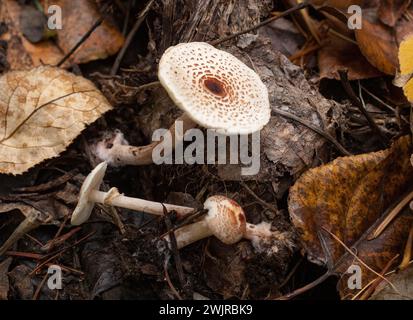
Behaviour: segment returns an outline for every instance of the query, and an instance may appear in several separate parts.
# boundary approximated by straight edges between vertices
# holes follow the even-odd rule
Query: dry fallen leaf
[[[7,32],[6,32],[0,36],[0,40],[7,41],[8,45],[7,54],[7,59],[11,70],[25,70],[44,64],[55,65],[63,58],[64,54],[54,45],[52,41],[43,41],[34,45],[24,37],[21,31],[20,18],[22,12],[22,8],[17,1],[11,0],[5,0],[0,2],[0,21],[3,21],[7,27]]]
[[[394,75],[398,67],[397,52],[398,46],[394,32],[392,28],[380,22],[377,18],[375,10],[363,10],[362,28],[355,30],[355,33],[358,44],[363,54],[371,64],[381,71],[387,74]]]
[[[60,69],[46,66],[42,66],[28,71],[16,71],[8,73],[0,77],[0,173],[13,174],[20,174],[44,160],[59,155],[79,134],[86,126],[94,121],[111,108],[107,100],[90,81]]]
[[[363,4],[364,0],[311,0],[311,2],[310,2],[313,6],[317,8],[328,7],[334,8],[340,10],[347,11],[347,8],[352,5],[359,5]]]
[[[303,244],[310,261],[321,265],[332,264],[337,273],[344,273],[350,265],[358,263],[337,240],[323,230],[328,230],[342,241],[349,247],[353,247],[358,256],[369,266],[379,273],[396,254],[401,254],[409,232],[411,217],[402,214],[397,217],[377,239],[367,240],[372,228],[379,222],[385,210],[392,206],[405,191],[413,184],[413,169],[409,160],[411,152],[410,138],[406,136],[398,140],[390,149],[368,154],[339,158],[328,164],[308,171],[301,176],[290,190],[289,204],[289,212],[294,224],[301,234]],[[376,275],[363,266],[363,286],[376,277]],[[340,292],[343,297],[349,294],[345,275],[341,279]],[[328,252],[325,252],[319,238],[321,232]],[[353,290],[352,294],[358,293]]]
[[[374,293],[370,300],[413,300],[413,264],[410,267],[397,273],[393,274],[388,278],[391,283],[397,288],[398,292],[393,289],[389,284],[383,281],[381,283]]]
[[[46,6],[57,5],[61,8],[63,13],[62,18],[62,29],[57,30],[58,43],[65,53],[69,52],[78,42],[91,28],[101,15],[94,0],[49,0],[43,1]],[[71,58],[71,61],[77,64],[80,64],[99,59],[104,59],[118,52],[124,43],[124,38],[115,26],[105,20],[75,52]]]
[[[5,0],[0,2],[0,20],[6,23],[8,31],[0,36],[0,40],[7,41],[8,45],[7,56],[7,60],[10,66],[11,70],[26,70],[39,65],[56,65],[78,42],[91,28],[92,26],[101,16],[96,5],[95,1],[86,0],[66,0],[44,1],[45,13],[50,5],[57,4],[62,8],[62,28],[57,30],[57,39],[58,47],[52,40],[44,40],[37,43],[31,43],[23,34],[25,31],[24,22],[21,18],[27,7],[20,5],[16,0]],[[103,59],[116,53],[122,46],[124,42],[124,38],[117,28],[106,21],[103,22],[76,51],[69,59],[70,62],[79,64],[99,59]],[[70,65],[67,62],[65,66]]]
[[[318,52],[318,63],[320,71],[320,78],[326,78],[340,80],[339,71],[344,70],[348,70],[348,76],[349,80],[358,80],[371,78],[380,76],[383,74],[372,66],[361,53],[357,45],[349,41],[348,41],[329,33],[324,39],[322,48]]]
[[[411,3],[410,1],[402,0],[383,0],[379,2],[378,15],[380,19],[384,24],[394,27],[403,14],[407,9]]]

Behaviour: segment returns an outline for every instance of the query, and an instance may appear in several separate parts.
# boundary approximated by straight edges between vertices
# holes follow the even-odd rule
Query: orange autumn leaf
[[[413,35],[409,35],[405,40],[401,42],[399,50],[399,59],[401,75],[407,79],[408,79],[403,88],[405,94],[409,101],[413,103],[413,81],[412,77],[413,73]]]

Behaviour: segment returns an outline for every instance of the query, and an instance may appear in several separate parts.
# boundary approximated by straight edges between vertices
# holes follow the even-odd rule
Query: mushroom
[[[158,74],[160,82],[177,107],[185,112],[179,119],[183,122],[183,132],[198,125],[215,130],[219,133],[228,135],[237,134],[249,134],[261,130],[268,122],[270,118],[270,106],[267,88],[256,73],[233,55],[227,52],[215,48],[209,44],[201,42],[193,42],[189,43],[182,43],[167,49],[160,60]],[[137,147],[128,145],[119,133],[111,143],[103,141],[96,146],[96,156],[112,165],[140,165],[152,163],[152,151],[160,142],[155,142],[145,146]],[[173,125],[169,130],[174,144],[175,138],[175,129]]]
[[[71,220],[71,225],[79,225],[87,221],[90,216],[96,202],[97,203],[121,207],[157,215],[164,215],[164,207],[168,211],[175,211],[178,217],[179,218],[194,212],[194,208],[159,203],[142,199],[129,197],[119,194],[117,188],[112,188],[107,192],[98,191],[103,180],[107,167],[107,162],[102,162],[94,168],[86,178],[80,190],[78,203],[72,215]]]
[[[178,249],[182,248],[194,242],[213,235],[225,244],[233,244],[239,241],[243,238],[250,240],[256,252],[264,252],[268,254],[275,254],[278,250],[277,241],[281,241],[290,247],[294,246],[285,234],[280,232],[271,230],[271,224],[266,222],[262,222],[256,225],[246,222],[246,218],[243,210],[241,206],[233,200],[223,196],[217,195],[208,198],[204,204],[204,209],[208,210],[207,215],[201,220],[192,224],[184,226],[174,231]],[[168,236],[167,241],[171,241]]]

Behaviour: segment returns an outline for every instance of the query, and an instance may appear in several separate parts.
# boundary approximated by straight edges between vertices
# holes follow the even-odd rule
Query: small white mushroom
[[[177,107],[185,112],[179,120],[183,121],[184,132],[198,125],[215,130],[219,133],[228,135],[237,134],[249,134],[261,130],[268,122],[270,118],[270,106],[267,88],[256,73],[233,55],[202,42],[181,43],[167,49],[161,58],[159,65],[158,78]],[[121,143],[121,139],[115,139],[112,143],[102,142],[97,146],[97,156],[113,165],[139,165],[152,163],[152,152],[159,142],[140,147],[129,146]],[[169,130],[174,138],[174,127]]]
[[[94,168],[85,180],[80,190],[78,203],[72,215],[71,220],[71,225],[80,225],[88,220],[94,207],[95,203],[98,203],[125,208],[157,215],[164,215],[164,206],[168,212],[175,211],[178,217],[179,218],[194,212],[195,208],[160,203],[137,198],[128,197],[120,194],[116,188],[112,188],[107,192],[98,191],[103,180],[107,167],[107,162],[102,162]]]
[[[243,238],[250,240],[256,252],[264,252],[268,254],[275,254],[278,250],[277,241],[281,241],[291,247],[292,245],[284,234],[276,231],[271,231],[271,224],[264,222],[256,225],[246,222],[246,218],[243,210],[241,206],[233,200],[226,197],[217,195],[209,197],[204,204],[204,209],[208,210],[207,215],[201,220],[192,224],[182,227],[174,231],[178,249],[182,248],[197,241],[213,235],[225,244],[233,244],[239,241]],[[166,241],[171,241],[168,236]]]
[[[176,230],[175,235],[178,249],[182,248],[194,242],[213,235],[225,244],[233,244],[241,240],[246,231],[246,224],[245,215],[241,207],[234,201],[226,197],[217,195],[209,197],[204,204],[204,209],[208,210],[208,211],[205,217],[199,221],[189,225],[184,226]]]

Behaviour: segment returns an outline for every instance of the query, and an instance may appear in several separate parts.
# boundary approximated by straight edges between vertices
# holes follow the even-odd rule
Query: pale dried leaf
[[[44,160],[59,155],[79,134],[86,126],[94,121],[111,108],[107,100],[90,81],[60,69],[46,66],[42,66],[28,71],[15,71],[6,74],[0,78],[0,173],[13,174],[20,174]]]

